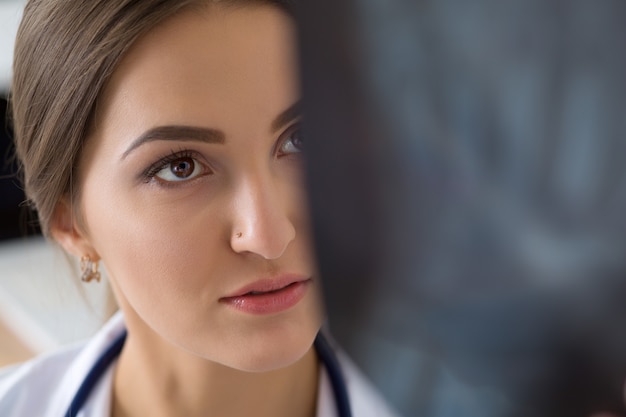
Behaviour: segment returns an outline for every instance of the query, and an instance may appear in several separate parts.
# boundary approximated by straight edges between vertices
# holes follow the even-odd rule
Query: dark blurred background
[[[7,119],[7,99],[9,91],[9,83],[11,76],[11,69],[14,39],[25,0],[0,0],[0,241],[38,233],[36,226],[26,215],[32,215],[26,208],[22,208],[21,205],[25,198],[16,178],[16,166],[13,160],[13,151],[10,138],[11,134]]]
[[[17,177],[17,168],[13,156],[14,151],[11,139],[11,131],[7,119],[7,103],[6,94],[0,94],[0,240],[16,238],[39,233],[35,224],[32,220],[28,218],[29,212],[22,204],[25,199],[25,197]]]

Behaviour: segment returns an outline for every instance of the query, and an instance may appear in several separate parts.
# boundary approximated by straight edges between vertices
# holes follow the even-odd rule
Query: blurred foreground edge
[[[340,342],[393,404],[407,416],[495,416],[584,417],[595,411],[623,412],[622,387],[626,371],[626,220],[626,163],[626,2],[614,0],[584,1],[530,0],[346,1],[316,0],[299,5],[310,195],[319,258],[331,328]]]

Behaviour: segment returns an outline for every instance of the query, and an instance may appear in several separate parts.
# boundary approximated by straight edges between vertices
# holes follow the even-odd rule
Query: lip
[[[295,275],[284,275],[273,278],[260,280],[245,286],[236,291],[232,294],[219,299],[220,302],[236,309],[240,311],[252,314],[272,314],[282,312],[296,305],[305,295],[312,278]]]

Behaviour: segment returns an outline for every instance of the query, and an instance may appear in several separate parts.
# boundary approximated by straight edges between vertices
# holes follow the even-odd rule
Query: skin
[[[78,170],[80,195],[76,205],[66,200],[60,202],[52,226],[52,235],[66,250],[78,257],[88,255],[104,265],[130,332],[116,369],[113,393],[113,416],[219,415],[240,416],[312,416],[315,411],[318,364],[311,344],[322,323],[319,285],[312,257],[310,232],[303,188],[303,162],[298,146],[297,116],[276,119],[299,100],[293,22],[282,11],[265,5],[229,7],[212,5],[202,10],[187,11],[166,21],[138,41],[122,61],[102,95]],[[260,279],[269,279],[287,273],[311,279],[303,299],[287,311],[257,316],[237,310],[219,300]],[[165,136],[135,146],[146,130],[165,125],[190,126],[221,131],[223,144]],[[181,168],[182,179],[172,174],[173,165]],[[174,162],[158,161],[175,153]]]

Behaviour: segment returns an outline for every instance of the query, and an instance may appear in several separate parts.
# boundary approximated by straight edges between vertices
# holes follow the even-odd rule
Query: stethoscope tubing
[[[107,370],[119,355],[125,342],[127,334],[125,329],[113,342],[98,359],[90,370],[77,391],[64,417],[76,417],[89,397],[95,386]]]
[[[70,405],[64,417],[77,417],[79,412],[86,402],[97,383],[120,354],[127,336],[127,332],[125,329],[103,353],[94,364],[81,384],[70,404]],[[339,417],[352,417],[351,409],[347,386],[337,357],[332,347],[320,331],[315,339],[314,346],[316,351],[327,371],[334,394],[336,404]]]

